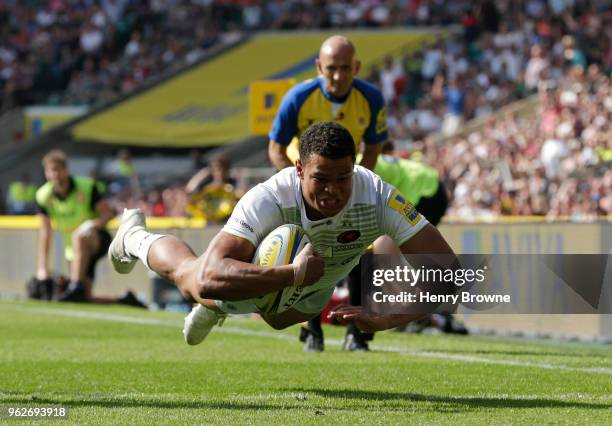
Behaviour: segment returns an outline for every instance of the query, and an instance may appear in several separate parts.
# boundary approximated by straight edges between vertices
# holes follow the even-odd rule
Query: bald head
[[[345,37],[340,35],[333,35],[322,43],[316,63],[319,74],[325,81],[325,88],[328,94],[339,98],[343,97],[349,93],[352,86],[353,77],[358,73],[360,65],[355,56],[356,52],[353,43]]]
[[[325,40],[321,46],[319,53],[320,57],[324,55],[329,55],[333,56],[341,52],[353,56],[355,55],[355,50],[354,46],[350,40],[343,36],[339,35],[335,35]]]

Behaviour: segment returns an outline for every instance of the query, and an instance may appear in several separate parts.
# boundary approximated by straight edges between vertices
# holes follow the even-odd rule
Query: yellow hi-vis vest
[[[85,177],[73,176],[74,186],[65,199],[60,199],[54,195],[53,187],[52,183],[48,182],[41,186],[36,193],[36,200],[39,205],[45,208],[51,220],[53,228],[59,231],[64,241],[66,260],[72,261],[74,257],[72,246],[72,232],[86,220],[98,218],[98,213],[91,207],[92,195],[94,187],[101,184],[90,178]],[[99,185],[98,189],[102,192],[104,191]]]

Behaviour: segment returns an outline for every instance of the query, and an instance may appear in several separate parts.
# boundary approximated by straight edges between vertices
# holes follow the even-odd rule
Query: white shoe
[[[108,257],[114,268],[119,274],[127,274],[133,269],[138,259],[126,253],[124,244],[124,240],[127,233],[139,230],[146,230],[146,226],[144,213],[139,209],[124,209],[120,225],[109,247],[108,253]]]
[[[207,336],[215,325],[221,326],[227,315],[226,313],[216,312],[200,304],[199,304],[193,308],[190,314],[185,317],[183,333],[185,342],[190,345],[196,345],[202,342]]]

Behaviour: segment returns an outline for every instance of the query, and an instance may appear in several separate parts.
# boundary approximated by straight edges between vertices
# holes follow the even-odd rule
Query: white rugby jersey
[[[352,192],[346,206],[336,216],[314,221],[307,218],[299,180],[295,167],[286,168],[247,192],[236,205],[230,218],[224,227],[223,231],[250,241],[256,248],[273,229],[284,224],[297,224],[303,228],[317,252],[325,261],[325,271],[321,280],[309,288],[313,290],[333,287],[335,283],[345,277],[357,263],[372,242],[381,235],[389,235],[399,247],[424,227],[428,222],[401,193],[392,186],[382,181],[379,176],[363,167],[356,165],[354,170]]]

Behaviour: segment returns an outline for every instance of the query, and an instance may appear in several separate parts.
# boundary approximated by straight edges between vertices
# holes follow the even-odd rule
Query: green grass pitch
[[[338,346],[344,330],[338,327],[327,327],[328,345],[324,354],[304,354],[295,327],[278,333],[260,321],[230,317],[221,329],[215,329],[203,344],[191,348],[182,342],[182,315],[177,313],[149,312],[126,308],[0,301],[0,407],[68,406],[68,421],[53,424],[372,424],[530,424],[553,423],[612,424],[612,351],[609,345],[509,339],[479,336],[423,336],[388,332],[377,334],[372,353],[343,353]]]

